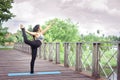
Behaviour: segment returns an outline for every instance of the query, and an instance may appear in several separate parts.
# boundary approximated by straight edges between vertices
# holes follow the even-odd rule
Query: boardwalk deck
[[[36,60],[35,67],[35,72],[46,71],[60,71],[61,73],[62,74],[47,75],[43,75],[27,76],[20,76],[10,77],[9,78],[8,73],[18,72],[16,73],[21,72],[29,72],[29,65],[31,56],[28,54],[14,50],[0,50],[0,80],[95,80],[91,78],[81,74],[79,74],[76,72],[68,68],[66,68],[62,66],[51,63],[47,61],[43,60],[37,58]]]

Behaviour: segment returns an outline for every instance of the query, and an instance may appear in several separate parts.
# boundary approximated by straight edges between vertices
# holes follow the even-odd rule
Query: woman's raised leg
[[[33,43],[33,42],[27,39],[27,36],[24,28],[22,28],[22,32],[23,38],[25,43],[31,46]]]

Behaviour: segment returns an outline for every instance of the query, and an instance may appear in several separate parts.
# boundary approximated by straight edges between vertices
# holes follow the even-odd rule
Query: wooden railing
[[[41,47],[38,48],[38,57],[44,59],[44,60],[48,60],[53,62],[57,64],[64,64],[65,67],[72,67],[76,70],[75,71],[81,72],[85,72],[89,73],[92,77],[97,78],[103,78],[107,80],[120,80],[120,42],[83,42],[71,43],[65,42],[67,43],[43,43]],[[16,43],[14,47],[15,49],[26,52],[27,53],[31,53],[30,48],[31,47],[23,43]]]

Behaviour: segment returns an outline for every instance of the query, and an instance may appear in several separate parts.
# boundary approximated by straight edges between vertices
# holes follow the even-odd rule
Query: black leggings
[[[30,66],[31,70],[30,73],[34,73],[34,65],[37,53],[37,48],[41,46],[41,44],[42,44],[40,40],[36,40],[32,41],[28,40],[25,32],[25,31],[24,27],[22,30],[24,41],[25,43],[31,46],[31,50],[32,54],[31,52],[32,56],[30,64],[31,68]]]

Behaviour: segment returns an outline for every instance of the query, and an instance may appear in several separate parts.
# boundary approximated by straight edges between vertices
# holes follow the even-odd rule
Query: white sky
[[[11,20],[10,19],[7,23],[3,23],[5,24],[3,25],[9,27],[9,31],[13,33],[20,28],[18,27],[20,23],[24,24],[25,26],[39,24],[44,24],[44,22],[52,18],[56,18],[54,17],[65,19],[69,18],[73,21],[77,23],[79,23],[79,27],[80,33],[81,33],[85,34],[90,32],[91,33],[95,32],[99,29],[101,32],[102,33],[106,35],[120,35],[120,27],[119,29],[120,23],[120,5],[120,0],[14,0],[14,2],[13,7],[11,11],[17,16]]]

